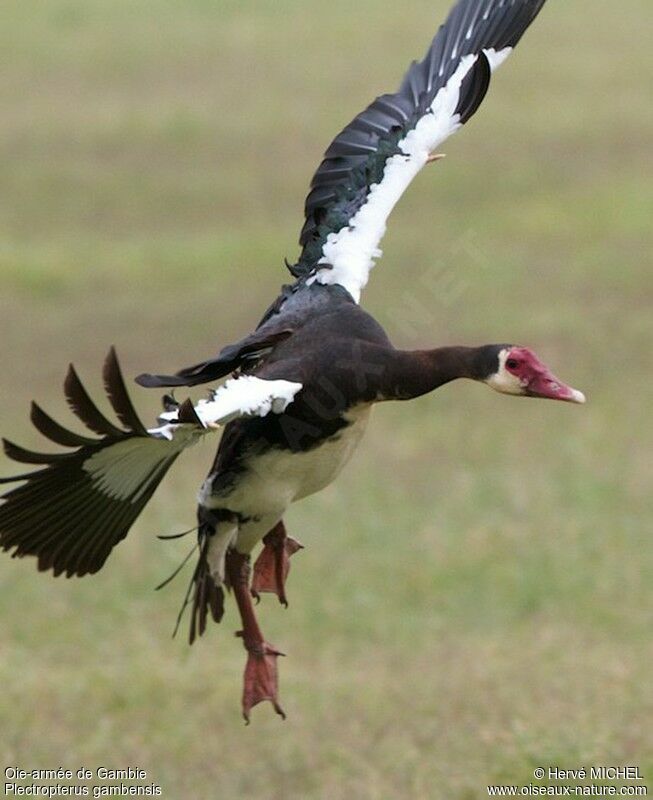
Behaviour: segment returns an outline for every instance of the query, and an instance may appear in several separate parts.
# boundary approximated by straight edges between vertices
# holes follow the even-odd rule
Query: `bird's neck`
[[[395,350],[393,356],[392,363],[388,372],[387,399],[401,400],[414,398],[430,392],[451,381],[460,378],[479,380],[484,379],[481,355],[482,348],[455,346],[425,350],[409,351]]]

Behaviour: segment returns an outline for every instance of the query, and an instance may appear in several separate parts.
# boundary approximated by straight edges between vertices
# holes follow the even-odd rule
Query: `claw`
[[[250,721],[250,711],[255,705],[266,700],[271,702],[277,714],[286,720],[286,715],[278,701],[278,680],[276,658],[285,655],[265,641],[261,642],[249,643],[244,640],[245,646],[248,651],[248,657],[244,675],[244,684],[242,702],[243,716],[247,725]],[[241,630],[236,635],[244,639],[244,634]]]

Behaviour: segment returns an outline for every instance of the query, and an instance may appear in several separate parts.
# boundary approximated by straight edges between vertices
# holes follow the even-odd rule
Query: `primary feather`
[[[282,413],[301,388],[301,384],[282,380],[264,380],[250,375],[230,380],[194,407],[189,401],[160,415],[158,427],[146,429],[135,411],[127,392],[116,355],[112,348],[105,362],[104,380],[107,396],[124,429],[115,425],[103,415],[92,401],[72,366],[64,384],[66,396],[73,411],[89,430],[100,435],[100,439],[80,435],[61,426],[34,404],[31,417],[35,427],[52,442],[75,450],[71,452],[46,454],[28,450],[5,440],[4,449],[7,456],[18,462],[41,465],[36,471],[0,479],[0,483],[24,482],[3,495],[4,502],[0,507],[0,544],[4,550],[14,549],[14,556],[36,555],[41,570],[53,569],[55,574],[82,575],[99,570],[115,545],[124,538],[165,475],[182,451],[195,443],[203,436],[239,417]]]
[[[394,206],[415,176],[427,162],[430,154],[463,125],[477,110],[489,86],[491,72],[504,61],[542,7],[545,0],[460,0],[436,35],[424,59],[410,67],[397,93],[380,96],[353,120],[332,142],[312,180],[305,206],[306,219],[300,236],[301,256],[290,272],[309,283],[340,284],[358,302],[376,258],[380,257],[379,244],[385,232],[387,219]]]

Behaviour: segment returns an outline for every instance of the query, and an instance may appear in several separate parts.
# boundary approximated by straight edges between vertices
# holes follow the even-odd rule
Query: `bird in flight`
[[[166,395],[156,424],[147,429],[133,407],[113,348],[104,363],[104,386],[117,421],[108,419],[94,403],[71,365],[63,389],[71,409],[88,430],[83,435],[65,428],[34,403],[30,420],[42,435],[66,450],[56,453],[33,452],[4,439],[5,454],[29,468],[1,482],[20,484],[6,492],[0,510],[0,544],[16,556],[36,556],[39,569],[70,577],[96,573],[126,534],[182,450],[222,430],[215,460],[199,492],[197,514],[197,560],[182,609],[190,605],[190,642],[204,633],[209,618],[221,622],[226,589],[234,596],[243,625],[239,635],[247,652],[242,703],[245,720],[255,704],[268,699],[283,717],[278,698],[277,659],[281,652],[266,640],[258,624],[253,600],[270,591],[285,605],[289,559],[301,546],[287,534],[282,517],[290,504],[324,488],[334,480],[360,441],[374,403],[416,398],[460,377],[483,383],[503,394],[584,403],[582,393],[564,384],[526,347],[505,343],[408,351],[395,348],[378,322],[358,305],[392,210],[418,171],[438,158],[437,148],[471,118],[485,97],[494,71],[506,60],[546,0],[459,0],[436,34],[423,60],[411,64],[397,92],[378,97],[335,137],[313,177],[307,198],[298,261],[287,266],[292,276],[251,334],[208,359],[170,375],[142,374],[135,380],[143,387],[189,387],[229,379],[196,404]],[[263,543],[252,569],[252,553]]]

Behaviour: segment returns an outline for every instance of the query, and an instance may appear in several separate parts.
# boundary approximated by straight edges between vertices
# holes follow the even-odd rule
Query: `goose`
[[[439,159],[438,147],[474,115],[486,95],[493,73],[504,62],[543,7],[545,0],[458,0],[421,61],[412,63],[396,93],[382,95],[355,117],[332,141],[311,181],[297,262],[285,264],[292,276],[251,333],[207,359],[170,375],[144,373],[135,382],[146,388],[191,387],[227,379],[196,403],[166,394],[156,424],[146,428],[132,405],[114,348],[110,350],[103,367],[104,388],[118,421],[109,419],[97,407],[71,364],[63,386],[70,409],[89,431],[82,435],[63,427],[34,402],[30,419],[39,432],[65,450],[41,454],[3,439],[6,456],[30,468],[0,481],[19,484],[5,492],[0,510],[0,545],[15,557],[36,556],[39,569],[70,577],[96,573],[127,533],[180,453],[205,437],[222,432],[215,459],[199,491],[197,511],[197,560],[182,608],[190,607],[190,643],[205,632],[208,618],[221,622],[227,589],[234,598],[243,624],[239,634],[246,652],[241,711],[247,723],[254,705],[269,700],[278,714],[284,716],[278,697],[277,660],[281,652],[262,635],[253,602],[267,591],[287,606],[286,585],[290,559],[302,546],[285,531],[284,515],[290,504],[321,490],[335,479],[360,442],[373,404],[414,399],[459,378],[471,380],[508,395],[584,403],[584,394],[560,381],[530,348],[509,343],[441,347],[411,351],[395,348],[379,323],[358,302],[377,258],[388,216],[418,171]]]

